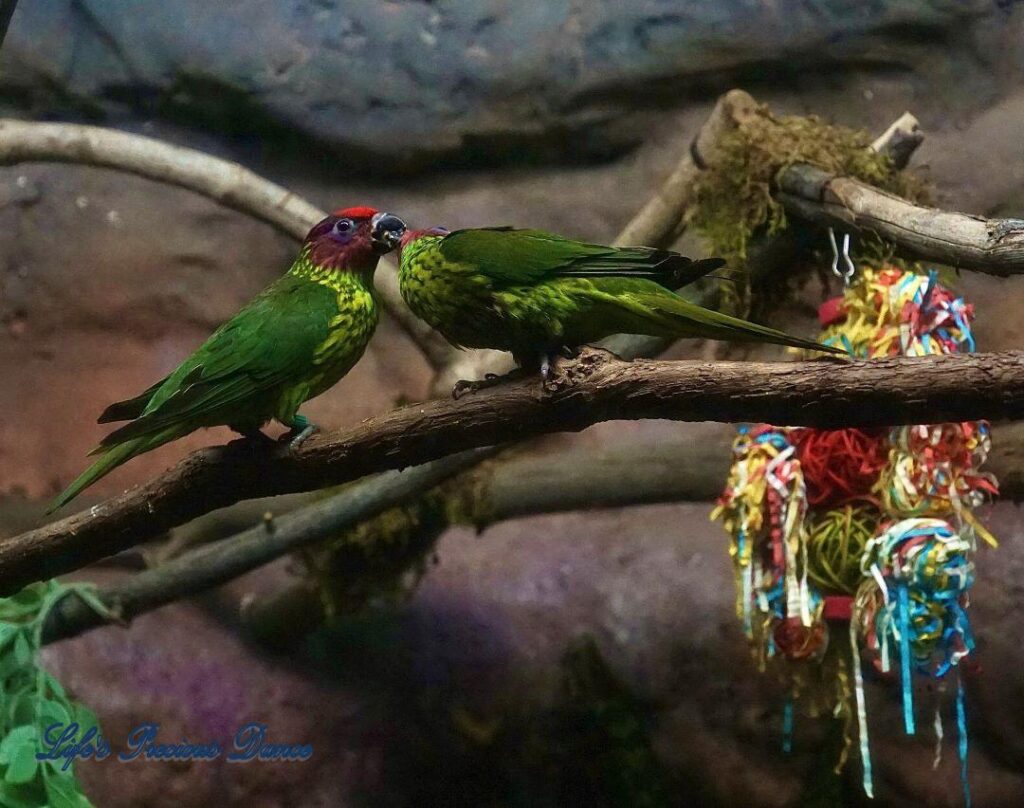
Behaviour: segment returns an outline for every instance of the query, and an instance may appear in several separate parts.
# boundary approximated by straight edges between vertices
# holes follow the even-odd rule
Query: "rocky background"
[[[229,156],[327,207],[365,202],[400,213],[413,224],[540,226],[596,240],[611,239],[674,164],[720,92],[739,85],[780,111],[816,114],[878,132],[907,108],[919,117],[928,135],[914,162],[936,183],[942,205],[985,214],[1020,215],[1024,205],[1024,10],[1012,0],[743,1],[613,0],[308,0],[205,2],[22,0],[0,54],[0,112],[14,117],[101,122]],[[700,503],[522,519],[483,532],[450,531],[412,596],[272,648],[241,638],[239,605],[264,595],[291,575],[285,563],[246,577],[220,592],[55,646],[45,655],[62,680],[96,710],[113,739],[141,720],[161,721],[168,740],[225,737],[247,719],[267,722],[273,741],[311,742],[316,754],[307,764],[82,764],[80,775],[97,806],[589,805],[860,805],[857,760],[839,781],[828,776],[841,742],[828,722],[798,721],[794,754],[780,754],[782,694],[750,662],[734,614],[725,536]],[[295,245],[266,226],[193,195],[107,170],[35,164],[0,169],[0,533],[14,533],[38,523],[42,503],[77,473],[102,432],[94,414],[161,377],[289,261]],[[1003,502],[985,514],[1004,546],[982,554],[973,610],[984,672],[970,680],[971,774],[976,807],[1024,804],[1024,619],[1024,525],[1017,505]],[[427,393],[430,371],[400,329],[385,321],[360,366],[308,410],[322,424],[340,427]],[[892,688],[870,693],[880,805],[961,805],[954,747],[932,771],[932,737],[903,738]],[[1021,346],[1022,283],[968,275],[960,287],[978,306],[978,343],[986,350]],[[226,438],[209,431],[133,462],[95,487],[97,497],[147,479],[193,448]],[[699,441],[726,428],[650,423],[606,426],[564,441],[600,441],[687,430]],[[812,281],[802,298],[772,315],[775,323],[808,334],[822,289]],[[88,577],[106,579],[124,572],[104,567]]]

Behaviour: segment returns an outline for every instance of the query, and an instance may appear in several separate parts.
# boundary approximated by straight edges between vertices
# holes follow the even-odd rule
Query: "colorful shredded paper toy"
[[[975,351],[970,325],[974,308],[939,284],[936,271],[925,275],[889,267],[881,269],[862,268],[855,283],[850,286],[841,300],[827,302],[820,312],[825,329],[822,342],[843,347],[853,356],[867,358],[902,354],[914,356]]]
[[[763,668],[772,660],[783,660],[793,696],[784,709],[784,748],[790,748],[794,701],[809,678],[798,671],[809,666],[825,668],[830,634],[837,635],[838,623],[848,623],[850,666],[841,661],[828,667],[837,679],[831,711],[858,728],[865,793],[874,796],[864,683],[866,659],[874,676],[898,680],[902,689],[905,731],[915,733],[914,678],[955,679],[960,765],[965,801],[971,803],[967,777],[967,727],[960,664],[975,648],[967,611],[978,536],[995,547],[996,541],[972,511],[999,493],[994,476],[980,469],[990,449],[989,427],[985,421],[897,427],[889,430],[791,428],[763,425],[740,428],[735,442],[732,470],[712,518],[721,518],[730,536],[737,588],[737,610]],[[973,351],[972,307],[939,283],[936,272],[922,274],[885,267],[861,269],[842,297],[824,303],[820,311],[824,342],[842,346],[852,355],[865,358]],[[942,724],[938,706],[933,721],[941,752]],[[842,760],[853,740],[849,732]]]
[[[992,545],[997,544],[990,533],[974,519],[971,511],[999,492],[994,475],[977,470],[987,456],[990,444],[988,424],[983,421],[930,425],[917,425],[900,427],[893,430],[890,437],[891,447],[889,461],[882,471],[875,488],[887,513],[906,516],[929,515],[952,516],[962,531],[975,532]]]
[[[754,636],[753,614],[755,610],[782,622],[789,616],[798,617],[804,627],[811,627],[811,605],[806,572],[806,546],[803,527],[807,503],[804,483],[799,463],[794,458],[795,448],[784,432],[770,427],[758,427],[753,429],[741,428],[734,446],[735,459],[729,485],[715,514],[721,513],[734,539],[730,549],[737,575],[737,606],[748,637]]]

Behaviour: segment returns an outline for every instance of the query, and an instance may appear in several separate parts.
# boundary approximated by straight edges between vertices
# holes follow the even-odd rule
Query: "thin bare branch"
[[[0,118],[0,165],[13,165],[26,162],[62,162],[114,169],[190,190],[269,224],[297,240],[302,240],[313,225],[328,213],[292,192],[263,178],[237,163],[152,138],[100,127],[65,123],[40,123]],[[449,358],[451,349],[436,333],[409,311],[399,293],[394,265],[385,259],[375,282],[388,311],[421,348],[429,362],[436,368]]]
[[[833,176],[812,166],[798,165],[787,169],[780,178],[778,198],[788,212],[815,223],[857,232],[871,232],[896,245],[903,254],[998,276],[1006,276],[1024,273],[1024,219],[992,219],[920,206],[852,178]]]
[[[363,520],[405,502],[470,465],[474,467],[443,487],[443,496],[452,502],[441,509],[459,522],[481,527],[517,517],[582,509],[687,501],[709,501],[722,490],[731,457],[731,430],[709,428],[696,437],[692,430],[680,430],[610,447],[577,445],[568,448],[509,452],[489,462],[478,463],[495,451],[490,449],[469,451],[402,472],[386,472],[362,481],[326,500],[308,503],[267,523],[195,550],[99,591],[99,597],[122,620],[212,588],[296,549],[337,537]],[[279,641],[282,631],[293,640],[322,621],[321,597],[308,580],[300,580],[246,609],[245,622],[250,630],[269,640]],[[1024,440],[1024,423],[997,425],[993,431],[993,450],[985,468],[1000,480],[1000,498],[1018,501],[1024,497],[1024,461],[1017,450]],[[46,642],[77,635],[107,621],[73,594],[60,604],[46,629]],[[412,542],[406,539],[387,549],[387,567],[398,574],[434,543],[446,528],[447,522],[422,528],[429,533]],[[340,563],[332,587],[364,586],[365,564]]]

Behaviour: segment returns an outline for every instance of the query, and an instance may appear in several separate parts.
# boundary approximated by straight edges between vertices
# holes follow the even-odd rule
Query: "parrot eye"
[[[343,218],[336,221],[333,227],[333,231],[337,234],[342,235],[347,235],[352,231],[354,224],[351,219]]]

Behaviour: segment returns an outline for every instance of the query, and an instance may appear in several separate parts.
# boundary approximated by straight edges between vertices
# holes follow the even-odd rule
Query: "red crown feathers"
[[[351,218],[371,218],[379,212],[375,209],[367,206],[356,206],[347,208],[335,210],[332,215],[340,217]]]

